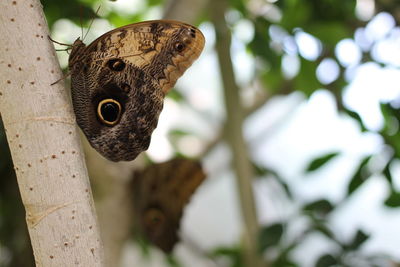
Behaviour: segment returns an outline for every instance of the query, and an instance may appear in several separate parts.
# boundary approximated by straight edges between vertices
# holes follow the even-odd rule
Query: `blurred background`
[[[202,55],[184,75],[166,98],[158,126],[153,135],[149,150],[132,163],[107,163],[88,148],[87,161],[100,220],[105,233],[106,251],[110,251],[109,266],[249,266],[249,258],[254,257],[254,266],[400,266],[400,112],[400,2],[395,0],[159,0],[72,0],[68,1],[42,0],[42,5],[54,40],[69,44],[87,33],[86,44],[115,27],[150,19],[173,18],[197,25],[206,38],[206,46]],[[130,194],[122,190],[132,177],[133,170],[154,163],[163,162],[177,156],[200,159],[208,176],[195,193],[184,211],[180,227],[181,239],[170,256],[166,256],[159,250],[138,245],[130,231],[132,216],[128,199],[119,199]],[[20,198],[4,131],[0,125],[0,267],[34,266],[26,228],[24,211]],[[68,53],[57,52],[62,69],[67,69]],[[122,213],[116,214],[113,202],[119,203]],[[115,229],[128,229],[117,234]],[[95,178],[106,173],[106,178]]]

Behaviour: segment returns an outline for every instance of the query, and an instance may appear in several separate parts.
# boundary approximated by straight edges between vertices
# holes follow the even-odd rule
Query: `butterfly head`
[[[79,61],[80,58],[83,54],[84,56],[84,51],[86,47],[86,45],[79,39],[81,38],[77,38],[72,45],[72,47],[69,58],[69,68],[71,69],[77,61]]]

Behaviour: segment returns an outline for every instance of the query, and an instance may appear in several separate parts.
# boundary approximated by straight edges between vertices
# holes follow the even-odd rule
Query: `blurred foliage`
[[[365,255],[362,250],[363,245],[369,240],[370,235],[359,228],[350,240],[346,240],[331,227],[329,219],[334,212],[357,192],[372,175],[384,177],[390,188],[387,197],[382,204],[391,209],[400,207],[400,193],[393,184],[391,169],[392,164],[400,159],[400,138],[398,128],[400,124],[400,113],[395,103],[381,103],[381,111],[384,118],[384,127],[377,132],[368,130],[359,114],[343,105],[343,91],[348,82],[345,76],[346,68],[341,66],[335,54],[336,45],[345,38],[353,39],[356,29],[365,27],[368,22],[359,19],[355,14],[356,0],[312,0],[308,1],[294,0],[260,1],[230,0],[231,10],[240,15],[229,21],[231,27],[243,19],[250,21],[254,27],[254,36],[247,44],[247,51],[258,60],[257,77],[267,89],[270,96],[285,95],[297,91],[309,96],[321,88],[328,89],[336,99],[338,111],[355,120],[360,125],[360,131],[378,133],[392,154],[381,169],[374,168],[372,160],[381,155],[367,155],[360,160],[348,182],[347,191],[341,200],[335,203],[326,199],[320,199],[307,203],[300,204],[299,212],[285,222],[276,222],[260,227],[259,247],[262,254],[266,256],[271,266],[301,266],[294,260],[293,253],[310,235],[322,235],[334,248],[330,252],[322,255],[313,264],[318,267],[333,266],[382,266],[388,262],[378,255]],[[0,259],[0,266],[16,267],[33,265],[24,218],[24,213],[17,188],[16,180],[3,128],[0,127],[0,249],[6,252],[5,259]],[[58,19],[69,19],[77,25],[89,26],[91,19],[99,16],[96,12],[97,6],[105,1],[95,0],[71,0],[67,2],[60,0],[41,0],[50,29]],[[148,0],[143,12],[127,15],[111,11],[101,16],[116,27],[141,20],[145,17],[142,13],[152,7],[166,4],[161,0]],[[295,44],[296,34],[307,33],[317,40],[321,45],[321,51],[315,59],[306,58],[302,56]],[[316,71],[320,63],[327,58],[335,60],[340,68],[339,76],[333,81],[327,84],[320,83]],[[289,200],[296,203],[297,199],[291,192],[291,184],[281,177],[278,171],[253,163],[258,177],[271,177],[278,182]],[[305,170],[305,175],[323,169],[341,156],[337,150],[311,159]],[[240,247],[225,247],[216,249],[209,257],[216,258],[228,258],[234,267],[243,266]],[[375,12],[385,11],[391,14],[399,26],[400,12],[400,2],[392,0],[375,1]],[[289,78],[282,69],[284,56],[293,55],[298,57],[300,66],[297,72]],[[295,236],[289,234],[290,223],[301,217],[307,221],[303,231]],[[192,134],[184,130],[176,129],[169,134],[174,141]],[[364,50],[360,64],[374,60],[370,50]],[[173,100],[179,102],[185,101],[185,97],[175,90],[169,97]],[[273,10],[276,14],[272,15],[264,10]],[[203,20],[208,20],[207,14],[203,14]],[[288,46],[288,39],[295,47]]]
[[[306,169],[307,172],[311,172],[320,168],[325,164],[326,164],[331,160],[340,154],[338,153],[340,152],[334,152],[322,156],[313,160]]]

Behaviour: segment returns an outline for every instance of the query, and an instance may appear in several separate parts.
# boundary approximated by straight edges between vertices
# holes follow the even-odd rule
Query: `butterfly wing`
[[[202,183],[206,176],[199,162],[187,159],[181,159],[177,158],[164,163],[152,165],[147,168],[142,172],[134,177],[134,196],[136,227],[145,238],[165,252],[170,253],[175,245],[179,240],[178,235],[178,231],[184,208],[197,188]]]
[[[127,160],[133,160],[139,153],[148,148],[153,130],[156,128],[159,115],[162,109],[164,96],[178,79],[200,54],[204,46],[204,38],[200,31],[194,27],[180,22],[160,20],[162,21],[151,21],[128,25],[111,31],[101,36],[86,47],[79,39],[74,43],[69,60],[69,66],[71,73],[71,86],[72,96],[77,122],[94,148],[107,158],[114,161]]]

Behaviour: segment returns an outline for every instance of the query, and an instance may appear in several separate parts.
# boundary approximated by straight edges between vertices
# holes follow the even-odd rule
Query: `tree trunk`
[[[48,39],[48,29],[39,0],[26,1],[22,0],[5,0],[0,2],[0,37],[0,63],[1,67],[0,110],[13,160],[22,199],[26,212],[26,219],[37,266],[103,266],[103,251],[85,163],[77,129],[69,98],[62,81],[52,86],[50,84],[62,77],[52,44]]]

